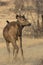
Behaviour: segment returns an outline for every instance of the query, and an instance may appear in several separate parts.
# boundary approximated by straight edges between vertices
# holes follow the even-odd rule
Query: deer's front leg
[[[20,46],[21,54],[24,60],[24,57],[22,45],[22,35],[20,38]]]

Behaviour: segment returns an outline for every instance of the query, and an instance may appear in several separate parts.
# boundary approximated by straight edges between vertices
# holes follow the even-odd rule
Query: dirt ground
[[[5,42],[1,43],[0,41],[0,65],[43,65],[43,39],[35,39],[23,38],[23,43],[22,41],[24,53],[24,58],[25,58],[23,62],[21,55],[21,52],[19,50],[18,56],[16,62],[15,59],[13,60],[12,50],[12,46],[10,45],[11,52],[10,57],[9,57],[6,46]]]

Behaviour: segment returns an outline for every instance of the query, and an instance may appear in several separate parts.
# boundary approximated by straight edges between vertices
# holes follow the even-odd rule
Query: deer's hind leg
[[[10,42],[6,41],[6,44],[9,55],[10,57],[10,47],[9,46]]]
[[[19,49],[19,48],[16,44],[16,49],[15,58],[17,58],[18,53]]]
[[[18,51],[19,49],[16,43],[16,39],[13,38],[12,42],[13,50],[13,57],[15,52],[15,59],[17,57]]]

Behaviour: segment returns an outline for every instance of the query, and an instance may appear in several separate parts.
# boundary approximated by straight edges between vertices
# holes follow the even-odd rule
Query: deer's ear
[[[16,20],[17,18],[18,17],[20,16],[18,15],[16,15]]]
[[[22,18],[26,20],[27,20],[23,14]]]
[[[42,17],[43,19],[43,14]]]
[[[24,14],[22,17],[25,18]]]

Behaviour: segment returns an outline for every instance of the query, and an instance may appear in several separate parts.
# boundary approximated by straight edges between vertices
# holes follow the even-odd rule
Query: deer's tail
[[[7,20],[6,22],[9,24],[10,22]]]

